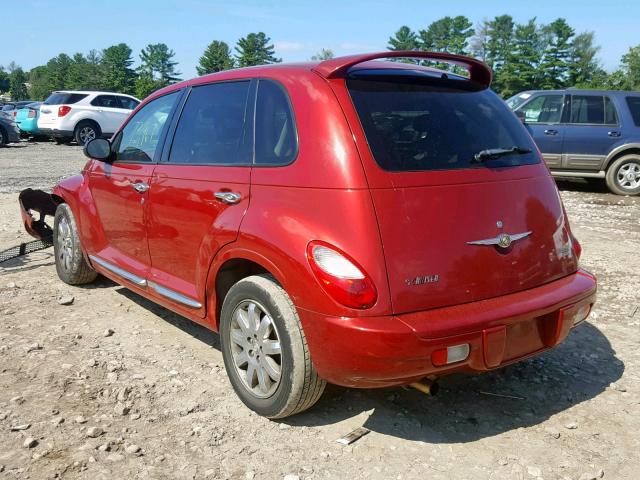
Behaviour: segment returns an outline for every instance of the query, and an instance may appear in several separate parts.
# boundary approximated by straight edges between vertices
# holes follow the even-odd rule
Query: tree
[[[474,35],[473,25],[467,17],[463,16],[449,17],[447,16],[430,24],[426,30],[419,30],[420,42],[420,48],[425,51],[429,51],[446,52],[456,54],[468,54],[468,47],[469,39]]]
[[[141,65],[138,70],[141,76],[146,76],[158,81],[159,85],[164,86],[174,83],[180,80],[179,75],[175,68],[177,64],[173,59],[175,52],[169,49],[165,43],[148,44],[140,53]]]
[[[5,71],[4,67],[0,66],[0,93],[3,93],[9,90],[10,83],[9,78],[9,76]]]
[[[204,75],[234,68],[235,64],[234,63],[229,46],[225,42],[214,40],[209,45],[200,59],[199,64],[196,68],[198,75]]]
[[[492,70],[494,74],[493,88],[500,93],[502,89],[501,75],[500,72],[510,56],[513,43],[514,30],[515,26],[512,16],[507,15],[503,15],[496,17],[487,23],[487,34],[488,38],[486,42],[486,62]]]
[[[146,74],[142,74],[136,79],[135,84],[135,89],[134,93],[137,98],[143,99],[149,95],[156,90],[164,86],[157,80],[153,79],[150,75]]]
[[[541,88],[548,89],[562,88],[566,86],[569,75],[569,64],[571,56],[571,39],[574,35],[574,31],[568,24],[565,19],[560,18],[543,28],[549,37],[549,42],[539,69],[543,72]]]
[[[389,38],[388,43],[388,50],[395,51],[404,51],[419,50],[418,35],[407,26],[402,26],[395,34],[394,36]]]
[[[9,74],[9,81],[10,83],[9,90],[11,97],[11,99],[15,101],[24,100],[28,98],[26,85],[27,77],[21,67],[15,67]]]
[[[51,92],[48,85],[48,71],[46,66],[43,65],[32,68],[29,73],[28,78],[29,87],[28,88],[29,97],[34,100],[44,100]]]
[[[73,60],[66,54],[62,53],[47,62],[46,69],[45,83],[46,89],[50,92],[52,91],[65,89],[68,75],[68,71]]]
[[[236,58],[239,67],[244,67],[258,65],[278,63],[283,60],[274,56],[275,52],[273,44],[270,44],[271,39],[262,32],[257,33],[249,33],[246,37],[239,39],[235,49],[237,53]]]
[[[487,58],[487,50],[489,38],[489,21],[485,19],[475,27],[475,34],[470,41],[470,51],[473,56],[485,62]]]
[[[95,50],[91,50],[86,58],[82,53],[77,53],[72,57],[72,62],[69,67],[65,84],[65,88],[79,90],[98,90],[101,88],[100,63],[99,56]]]
[[[136,76],[135,72],[131,67],[133,63],[131,48],[126,43],[122,43],[108,47],[103,50],[100,62],[100,69],[102,76],[102,89],[129,94],[133,94]]]
[[[575,36],[571,45],[569,59],[568,86],[585,87],[590,86],[595,76],[600,74],[601,68],[596,56],[601,47],[594,45],[594,32],[583,32]]]
[[[624,89],[635,90],[640,90],[640,45],[630,48],[628,52],[622,56],[621,67],[621,71],[624,76],[624,81],[619,82]]]
[[[322,48],[319,52],[311,57],[312,62],[313,61],[321,61],[328,60],[334,58],[334,54],[332,50],[328,49]]]
[[[503,97],[508,97],[523,90],[537,88],[540,81],[539,66],[542,59],[543,49],[540,32],[533,18],[525,24],[516,25],[514,32],[512,50],[507,56],[497,78],[501,88],[500,93]]]

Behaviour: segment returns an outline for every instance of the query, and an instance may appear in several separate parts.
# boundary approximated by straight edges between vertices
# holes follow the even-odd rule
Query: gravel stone
[[[23,447],[29,449],[33,448],[38,445],[38,441],[34,438],[32,437],[28,437],[24,440],[23,445]]]
[[[60,297],[59,296],[58,300],[58,304],[66,306],[71,305],[73,304],[74,300],[74,296],[70,295],[64,295]]]

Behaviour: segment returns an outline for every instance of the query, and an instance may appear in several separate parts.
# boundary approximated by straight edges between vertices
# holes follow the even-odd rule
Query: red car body
[[[347,57],[319,63],[275,65],[227,71],[172,85],[148,97],[132,115],[160,96],[206,84],[256,78],[274,80],[285,88],[294,112],[298,138],[298,158],[284,167],[173,165],[165,161],[146,163],[108,163],[90,159],[80,174],[60,182],[53,190],[54,200],[67,203],[73,211],[87,261],[99,272],[145,297],[217,332],[222,299],[232,283],[251,273],[269,272],[291,297],[304,329],[313,362],[320,376],[330,382],[351,387],[379,387],[403,384],[456,371],[485,371],[517,361],[558,345],[588,313],[596,296],[596,278],[578,267],[579,245],[573,238],[557,189],[543,161],[515,167],[397,172],[386,171],[376,163],[345,79],[355,69],[377,68],[427,70],[420,66],[366,61],[395,55],[392,51],[377,55]],[[315,241],[325,242],[361,268],[375,288],[375,304],[358,309],[338,301],[312,267],[308,246]],[[496,225],[504,225],[504,232],[534,232],[504,249],[474,245],[470,241],[493,237],[500,232]],[[472,80],[488,86],[491,74],[479,61],[449,55],[429,54],[430,58],[457,62],[470,70]],[[463,360],[447,363],[447,347],[468,344],[468,354]],[[228,204],[215,200],[214,192],[240,193],[240,203]],[[149,189],[141,193],[130,187],[145,183]],[[142,285],[136,279],[146,279],[154,288]]]

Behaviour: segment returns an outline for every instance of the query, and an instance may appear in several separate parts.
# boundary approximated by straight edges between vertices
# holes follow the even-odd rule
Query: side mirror
[[[96,138],[88,142],[84,147],[83,151],[85,155],[90,158],[102,161],[106,161],[110,158],[111,154],[111,145],[108,140],[100,138]]]
[[[517,110],[516,109],[515,114],[522,123],[526,123],[526,115],[524,111],[522,110]]]

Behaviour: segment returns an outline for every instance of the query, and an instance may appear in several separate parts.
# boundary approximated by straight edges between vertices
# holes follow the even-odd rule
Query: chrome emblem
[[[528,232],[517,233],[513,234],[501,233],[495,237],[479,240],[466,242],[467,244],[472,245],[491,245],[496,246],[500,248],[505,249],[509,248],[513,242],[527,237],[531,235],[532,231],[526,231]],[[503,228],[503,222],[499,220],[496,222],[496,226],[501,229]]]

